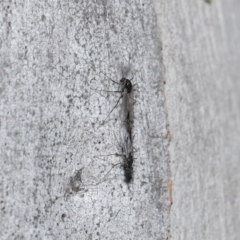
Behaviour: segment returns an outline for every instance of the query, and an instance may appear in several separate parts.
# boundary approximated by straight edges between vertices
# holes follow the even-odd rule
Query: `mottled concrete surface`
[[[0,74],[1,79],[0,98],[0,146],[1,206],[0,239],[158,239],[166,239],[168,235],[170,201],[166,191],[169,178],[167,119],[164,103],[163,84],[163,65],[161,53],[161,44],[156,28],[156,17],[153,5],[149,1],[125,3],[121,1],[7,1],[1,1],[0,24]],[[122,73],[128,77],[134,76],[135,89],[134,96],[135,102],[134,107],[134,180],[128,187],[123,181],[123,173],[119,164],[109,172],[113,165],[120,162],[121,158],[113,156],[99,156],[119,152],[118,135],[119,105],[113,112],[104,125],[100,124],[115,104],[119,95],[99,90],[115,90],[119,88],[108,79],[111,78],[117,81],[122,77]],[[188,184],[184,182],[183,188]]]
[[[188,1],[132,1],[128,4],[124,1],[19,1],[1,1],[0,12],[0,168],[1,183],[0,202],[1,206],[0,239],[155,239],[200,239],[240,239],[240,84],[240,4],[238,0]],[[130,78],[134,76],[134,148],[134,178],[128,189],[123,180],[123,172],[120,166],[121,158],[110,154],[119,153],[119,105],[111,114],[104,125],[100,125],[118,100],[118,93],[105,92],[119,89],[110,79],[118,81],[123,75]],[[172,206],[170,204],[172,187]]]
[[[240,124],[240,15],[240,4],[239,0],[225,1],[212,0],[210,4],[205,1],[175,1],[154,1],[155,7],[157,13],[159,38],[162,43],[162,51],[163,57],[166,107],[171,138],[169,150],[171,171],[173,187],[172,191],[173,203],[170,216],[170,238],[186,240],[202,239],[214,240],[219,239],[236,240],[240,239]]]

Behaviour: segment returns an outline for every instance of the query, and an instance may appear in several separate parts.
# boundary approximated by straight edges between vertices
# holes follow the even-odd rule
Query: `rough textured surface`
[[[128,4],[123,1],[5,1],[1,1],[0,12],[0,148],[1,204],[0,239],[195,239],[239,239],[240,231],[239,203],[240,199],[240,124],[240,44],[240,4],[238,0],[226,1],[159,1],[138,1]],[[122,73],[128,77],[134,76],[135,89],[134,96],[134,145],[136,149],[134,167],[134,182],[128,188],[123,181],[123,172],[119,166],[111,167],[122,160],[114,156],[99,156],[118,152],[119,106],[115,109],[102,127],[101,123],[118,100],[118,95],[99,90],[117,90],[116,86],[108,78],[120,80]],[[169,216],[170,203],[169,158],[171,170],[173,202]]]
[[[230,239],[238,240],[240,235],[240,109],[240,73],[239,69],[240,63],[240,2],[236,0],[230,1],[214,1],[210,4],[204,1],[176,1],[154,1],[158,22],[159,38],[162,42],[162,51],[163,55],[166,107],[168,114],[169,127],[172,138],[169,151],[171,163],[171,171],[173,183],[172,193],[173,197],[170,219],[170,233],[171,239],[181,239],[185,240],[200,239]]]
[[[167,230],[169,222],[169,203],[166,189],[169,175],[168,160],[168,147],[166,121],[166,114],[163,106],[161,49],[156,31],[156,20],[152,5],[147,1],[127,4],[122,1],[14,1],[1,1],[0,30],[1,81],[0,102],[1,125],[0,134],[1,159],[0,163],[1,175],[1,208],[0,235],[1,239],[166,239],[168,234]],[[135,89],[134,98],[136,102],[134,106],[134,146],[136,150],[134,166],[134,182],[128,187],[123,181],[123,173],[119,165],[110,170],[113,164],[118,164],[122,160],[114,156],[104,157],[98,155],[118,153],[118,125],[119,106],[115,109],[103,127],[100,123],[116,103],[118,95],[100,91],[100,89],[116,90],[117,86],[111,83],[108,77],[118,81],[122,76],[122,71],[129,77],[134,76]]]

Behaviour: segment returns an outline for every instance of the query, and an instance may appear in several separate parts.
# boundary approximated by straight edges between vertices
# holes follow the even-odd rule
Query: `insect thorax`
[[[126,78],[122,78],[120,81],[120,82],[122,86],[122,91],[124,91],[124,89],[127,89],[127,93],[131,93],[132,89],[132,84],[130,80]]]

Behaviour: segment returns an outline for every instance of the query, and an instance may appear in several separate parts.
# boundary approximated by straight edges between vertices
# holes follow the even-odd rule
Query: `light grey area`
[[[169,203],[166,189],[169,176],[168,157],[167,125],[162,84],[163,64],[161,58],[161,47],[156,30],[156,20],[153,8],[149,1],[126,3],[122,1],[6,1],[1,1],[0,28],[1,83],[0,98],[0,113],[1,117],[0,134],[1,159],[0,163],[1,189],[1,206],[0,239],[166,239],[168,235],[169,215]],[[104,125],[100,125],[117,101],[119,94],[108,93],[99,90],[116,90],[117,86],[111,82],[108,77],[118,81],[122,76],[122,69],[128,78],[134,75],[135,91],[133,145],[135,149],[134,180],[128,187],[123,180],[123,171],[119,165],[110,170],[113,164],[121,163],[121,159],[114,156],[103,157],[99,155],[118,153],[119,107],[114,110]]]
[[[20,1],[15,2],[2,1],[0,16],[0,144],[1,208],[0,239],[167,239],[239,239],[240,231],[240,174],[240,44],[240,4],[238,0],[226,1],[213,0],[210,4],[205,1],[153,1],[154,7],[147,1],[127,3],[108,1]],[[123,172],[119,165],[112,168],[114,164],[121,162],[121,158],[100,156],[119,152],[118,134],[119,128],[119,105],[112,113],[104,125],[100,125],[115,104],[119,95],[100,91],[118,89],[109,79],[120,80],[123,71],[129,77],[134,76],[135,89],[134,122],[134,181],[128,187],[123,181]],[[173,202],[169,216],[170,204],[166,189],[170,174],[168,164],[170,158]]]
[[[169,129],[172,138],[169,149],[171,172],[173,184],[172,194],[173,200],[170,217],[170,239],[194,240],[201,240],[206,239],[210,240],[223,239],[240,240],[240,120],[240,1],[236,0],[228,1],[213,0],[210,4],[203,0],[197,1],[175,0],[173,1],[154,1],[158,22],[159,38],[162,42],[162,47],[164,70],[166,108],[168,113]]]

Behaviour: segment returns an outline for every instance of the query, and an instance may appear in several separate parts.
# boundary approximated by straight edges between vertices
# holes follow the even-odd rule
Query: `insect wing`
[[[121,121],[124,122],[125,122],[129,115],[132,109],[131,108],[131,103],[130,94],[127,93],[127,89],[125,89],[122,96],[122,101],[121,116]]]
[[[132,146],[131,137],[129,133],[126,128],[125,123],[123,124],[122,125],[120,129],[120,144],[122,148],[123,154],[124,155],[128,158],[128,157],[132,152]]]

